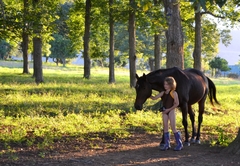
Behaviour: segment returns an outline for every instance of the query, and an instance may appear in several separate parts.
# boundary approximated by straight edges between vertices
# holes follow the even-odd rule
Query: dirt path
[[[12,153],[5,153],[1,149],[0,161],[0,165],[8,166],[17,165],[27,165],[65,166],[69,165],[74,166],[126,166],[153,166],[157,165],[166,166],[218,166],[231,166],[240,165],[240,156],[220,153],[222,149],[221,147],[211,147],[206,144],[196,145],[192,145],[188,147],[184,147],[184,150],[176,152],[172,150],[164,151],[159,150],[158,146],[160,138],[154,135],[141,134],[137,134],[128,139],[123,139],[115,141],[111,140],[105,141],[101,140],[89,141],[84,141],[56,142],[53,147],[47,150],[41,151],[31,148],[15,147]],[[174,142],[171,142],[172,146],[175,147]]]

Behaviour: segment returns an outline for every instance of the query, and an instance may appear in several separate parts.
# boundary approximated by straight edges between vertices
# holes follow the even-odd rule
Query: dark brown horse
[[[178,94],[179,98],[179,106],[182,112],[182,123],[184,127],[185,133],[185,142],[190,146],[188,130],[187,129],[188,125],[187,118],[187,114],[189,114],[192,125],[192,131],[191,142],[200,143],[200,130],[203,117],[205,102],[208,94],[211,103],[213,106],[213,99],[218,105],[219,103],[216,98],[216,88],[213,82],[200,71],[195,69],[190,69],[182,70],[176,67],[172,67],[174,68],[156,70],[146,75],[144,74],[140,77],[136,74],[137,80],[135,90],[136,88],[136,98],[134,106],[137,110],[141,110],[145,102],[151,95],[153,90],[160,91],[158,92],[164,91],[164,78],[168,76],[172,76],[176,80],[177,86],[176,90]],[[198,103],[199,110],[198,121],[198,129],[196,134],[195,123],[195,115],[192,109],[192,104]]]

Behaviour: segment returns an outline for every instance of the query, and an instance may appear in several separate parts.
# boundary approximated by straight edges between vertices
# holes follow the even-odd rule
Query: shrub
[[[236,79],[240,76],[237,75],[239,74],[231,73],[227,75],[229,77],[227,78],[232,78]]]

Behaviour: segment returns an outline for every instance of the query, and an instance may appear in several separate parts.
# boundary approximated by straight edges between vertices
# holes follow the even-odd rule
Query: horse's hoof
[[[184,146],[190,146],[190,142],[184,142]]]
[[[195,143],[195,139],[193,138],[191,138],[190,141],[190,143]]]
[[[196,145],[197,144],[201,144],[200,140],[195,140]]]
[[[159,146],[160,150],[161,149],[166,145],[164,143],[160,143]]]

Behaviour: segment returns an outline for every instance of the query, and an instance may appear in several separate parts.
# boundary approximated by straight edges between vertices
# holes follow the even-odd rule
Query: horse
[[[182,123],[184,127],[185,135],[185,139],[184,143],[190,147],[190,142],[200,144],[200,130],[203,119],[203,116],[206,98],[209,96],[210,102],[214,106],[214,102],[220,105],[216,97],[216,87],[212,80],[206,76],[203,72],[192,68],[183,70],[177,67],[172,68],[155,70],[146,75],[143,72],[143,76],[139,77],[136,73],[136,78],[137,80],[135,88],[136,92],[136,97],[135,101],[134,106],[136,110],[143,110],[143,105],[148,98],[152,95],[152,89],[160,92],[165,90],[164,87],[164,81],[165,77],[171,76],[175,79],[177,84],[176,91],[178,93],[179,101],[179,106],[177,106],[181,109],[182,115]],[[198,128],[196,134],[195,121],[195,113],[193,112],[192,105],[198,102]],[[188,129],[187,114],[189,114],[192,126],[192,135],[189,143],[189,136]],[[161,144],[164,143],[164,135],[162,138]]]

